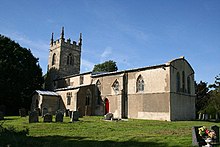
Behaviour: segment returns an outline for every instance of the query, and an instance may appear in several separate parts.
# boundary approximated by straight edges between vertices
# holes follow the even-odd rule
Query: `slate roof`
[[[54,96],[58,96],[60,95],[55,92],[51,91],[46,91],[36,90],[37,93],[41,95],[45,95]]]

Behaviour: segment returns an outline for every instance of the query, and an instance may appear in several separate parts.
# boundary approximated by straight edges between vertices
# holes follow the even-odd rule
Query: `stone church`
[[[61,34],[59,40],[54,40],[53,33],[50,44],[47,76],[45,84],[46,91],[42,91],[36,90],[35,94],[33,95],[31,109],[40,109],[40,111],[46,110],[53,114],[58,110],[80,111],[79,112],[81,116],[104,115],[109,112],[113,113],[114,118],[126,118],[173,121],[178,120],[191,120],[195,119],[195,96],[194,71],[188,61],[183,57],[175,59],[163,64],[158,65],[120,71],[100,73],[87,72],[85,73],[80,73],[80,64],[82,44],[82,37],[81,33],[78,42],[64,39],[64,28],[62,28]]]

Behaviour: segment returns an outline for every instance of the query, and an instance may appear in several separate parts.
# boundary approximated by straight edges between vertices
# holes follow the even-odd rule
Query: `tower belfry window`
[[[55,65],[56,61],[56,54],[54,52],[52,59],[52,65]]]
[[[67,56],[67,65],[73,65],[74,63],[74,59],[71,53]]]

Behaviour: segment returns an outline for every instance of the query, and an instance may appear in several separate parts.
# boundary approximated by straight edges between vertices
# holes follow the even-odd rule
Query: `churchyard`
[[[57,122],[54,115],[51,122],[45,122],[44,118],[40,117],[37,123],[29,123],[29,117],[23,117],[17,116],[7,117],[0,121],[1,128],[7,128],[7,130],[1,130],[0,139],[0,146],[4,146],[8,145],[13,146],[54,146],[122,146],[143,146],[155,146],[159,147],[166,146],[192,146],[192,126],[205,126],[209,127],[215,125],[219,126],[219,123],[203,121],[179,121],[173,122],[161,121],[139,120],[133,119],[114,121],[107,121],[103,120],[103,117],[99,117],[95,116],[79,118],[79,121],[71,121],[69,117],[64,117],[62,122]]]

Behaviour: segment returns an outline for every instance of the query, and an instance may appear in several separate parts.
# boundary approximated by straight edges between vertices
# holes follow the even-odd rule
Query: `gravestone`
[[[29,123],[32,123],[39,122],[38,115],[37,111],[33,111],[29,113]]]
[[[199,135],[199,130],[197,129],[203,126],[195,126],[193,127],[192,128],[192,146],[199,146],[206,145],[206,143],[204,139]]]
[[[48,113],[48,109],[47,108],[43,108],[42,111],[42,117],[44,117],[44,115]]]
[[[202,113],[199,113],[199,118],[197,119],[202,120]]]
[[[65,116],[68,117],[69,115],[69,110],[68,108],[65,112]]]
[[[69,113],[69,117],[72,118],[72,115],[73,111],[68,111]]]
[[[219,114],[217,112],[215,116],[216,121],[220,120],[219,119]]]
[[[52,122],[52,115],[48,113],[46,114],[45,114],[43,118],[43,122]]]
[[[72,114],[71,122],[78,121],[79,121],[79,112],[77,111],[73,111]]]
[[[207,114],[205,114],[204,119],[206,122],[209,118],[209,115]]]
[[[110,120],[113,119],[113,114],[112,113],[108,113],[106,114],[104,119],[106,120]]]
[[[0,120],[4,120],[4,114],[1,110],[0,113]]]
[[[63,122],[63,113],[60,111],[59,110],[56,114],[56,116],[55,121],[58,122]]]
[[[22,117],[26,117],[26,109],[22,108],[20,109],[19,110],[19,115]]]
[[[210,129],[214,130],[216,135],[216,139],[213,141],[218,142],[219,142],[219,127],[215,125],[210,127],[212,128]]]

